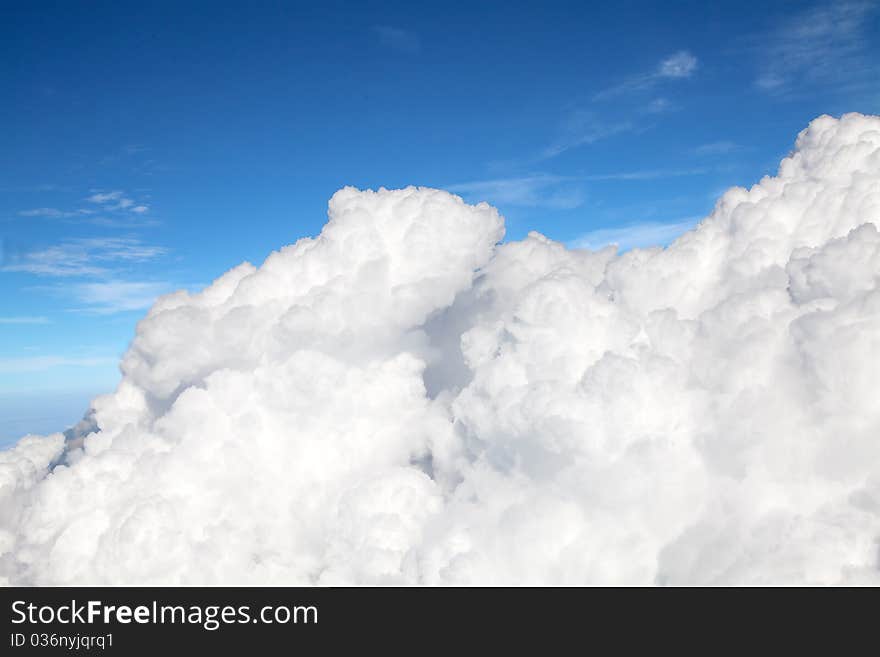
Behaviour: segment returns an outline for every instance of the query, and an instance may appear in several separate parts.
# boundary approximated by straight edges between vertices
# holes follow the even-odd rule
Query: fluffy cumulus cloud
[[[550,583],[880,583],[880,409],[876,386],[880,333],[880,118],[854,114],[813,120],[774,177],[724,193],[711,215],[666,248],[573,250],[536,233],[502,245],[503,221],[495,210],[434,189],[339,191],[330,201],[328,222],[320,235],[273,252],[259,269],[244,263],[198,294],[180,292],[161,298],[145,317],[121,366],[125,377],[115,393],[96,399],[89,418],[66,436],[27,437],[0,458],[0,574],[10,583],[288,583]]]

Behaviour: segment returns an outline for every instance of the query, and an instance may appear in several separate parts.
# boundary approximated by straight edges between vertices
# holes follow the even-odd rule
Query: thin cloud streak
[[[605,174],[595,174],[582,177],[583,180],[592,181],[612,181],[616,180],[623,181],[654,180],[659,179],[700,175],[709,173],[709,170],[705,168],[695,168],[691,169],[661,169],[637,171],[624,172]]]
[[[140,281],[108,280],[110,281],[83,283],[67,286],[60,293],[71,295],[83,306],[71,309],[75,312],[82,312],[96,314],[111,314],[148,309],[158,297],[173,291],[178,287],[170,283],[161,281]]]
[[[128,263],[148,261],[164,255],[168,252],[164,247],[144,244],[135,239],[125,238],[87,238],[67,240],[44,249],[28,252],[14,258],[10,263],[0,267],[0,271],[28,273],[38,275],[63,277],[78,276],[98,276],[110,272],[106,264],[115,263]]]
[[[24,217],[62,218],[66,218],[78,216],[85,216],[94,214],[94,210],[82,209],[78,209],[74,211],[67,211],[49,207],[43,207],[19,211],[17,215]]]
[[[803,89],[804,85],[821,85],[842,90],[875,85],[880,65],[866,56],[869,43],[865,33],[866,22],[877,9],[877,2],[837,2],[815,7],[796,15],[769,33],[758,38],[755,51],[761,62],[760,70],[755,80],[755,86],[762,91],[776,95],[788,95]]]
[[[593,96],[593,101],[602,101],[628,93],[650,89],[665,80],[685,79],[691,77],[698,68],[698,60],[693,54],[686,50],[681,50],[662,60],[652,72],[631,77],[618,84],[600,91]]]
[[[462,195],[476,201],[484,200],[501,205],[509,205],[529,207],[544,207],[554,209],[572,209],[582,205],[586,195],[578,185],[587,182],[620,181],[641,181],[677,177],[702,175],[710,172],[708,168],[694,168],[690,169],[662,169],[567,176],[544,174],[466,182],[445,186],[449,191]]]
[[[97,225],[124,226],[141,226],[154,224],[157,222],[145,219],[145,215],[151,211],[150,205],[142,200],[136,200],[122,190],[103,191],[99,190],[92,190],[91,194],[82,200],[99,208],[87,208],[65,209],[54,207],[40,207],[21,210],[17,212],[18,217],[67,220],[73,223],[92,223]],[[95,216],[100,213],[111,216]]]
[[[51,322],[47,317],[41,316],[14,316],[10,317],[0,317],[0,325],[41,325],[50,324]]]
[[[610,245],[616,245],[621,252],[634,248],[642,248],[654,246],[666,246],[684,233],[696,226],[701,218],[693,217],[669,223],[655,222],[642,222],[619,227],[603,228],[591,231],[582,235],[569,245],[573,248],[586,248],[595,250]]]
[[[537,174],[530,176],[469,182],[448,186],[449,191],[478,200],[486,200],[496,204],[532,207],[543,207],[559,209],[570,209],[580,206],[584,199],[582,191],[570,185],[579,179],[571,177]]]
[[[418,53],[421,49],[421,41],[417,34],[408,30],[388,25],[379,25],[372,28],[380,43],[384,46],[395,51],[413,54]]]
[[[692,152],[696,155],[703,156],[724,155],[743,150],[743,146],[732,141],[724,140],[703,144],[693,149]]]
[[[640,109],[641,113],[646,114],[661,114],[675,111],[679,109],[679,106],[664,97],[658,97],[648,103]]]
[[[127,211],[138,213],[148,212],[149,206],[145,204],[138,204],[121,190],[106,192],[98,192],[93,194],[86,199],[88,202],[101,205],[103,210],[108,212]]]
[[[569,121],[564,134],[549,146],[542,151],[537,161],[551,159],[575,148],[593,143],[620,134],[631,131],[634,127],[631,122],[623,122],[607,124],[594,120],[590,115],[585,118],[576,116]]]

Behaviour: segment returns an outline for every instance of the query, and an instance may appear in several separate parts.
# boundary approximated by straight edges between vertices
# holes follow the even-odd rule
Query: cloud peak
[[[141,321],[121,364],[123,379],[115,392],[95,399],[89,426],[69,436],[29,437],[0,454],[0,581],[11,584],[795,584],[878,584],[877,539],[880,534],[880,423],[875,366],[880,340],[880,117],[851,114],[811,121],[774,177],[723,193],[711,214],[662,249],[571,249],[536,232],[504,244],[504,219],[487,203],[470,204],[447,192],[427,188],[340,190],[331,198],[323,231],[272,253],[258,268],[244,262],[198,293],[178,292],[160,298]]]

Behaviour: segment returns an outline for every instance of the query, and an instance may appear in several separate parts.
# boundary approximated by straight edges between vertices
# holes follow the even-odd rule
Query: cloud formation
[[[502,178],[454,184],[448,187],[448,190],[462,195],[465,199],[490,202],[501,206],[539,207],[551,209],[573,209],[583,205],[585,198],[585,193],[581,185],[586,182],[633,181],[652,180],[705,174],[708,169],[697,168],[693,169],[660,169],[562,176],[547,174],[534,174],[520,177]]]
[[[111,263],[124,263],[141,262],[154,259],[167,253],[164,247],[144,244],[139,240],[131,238],[101,237],[69,239],[48,247],[8,257],[9,262],[0,267],[0,271],[21,272],[49,276],[89,276],[105,274],[109,272],[107,265]]]
[[[465,197],[488,201],[500,205],[553,208],[554,209],[570,209],[580,206],[584,200],[584,194],[577,184],[581,179],[577,177],[538,174],[528,176],[468,182],[452,185],[448,189]]]
[[[101,205],[103,210],[108,212],[127,211],[143,214],[149,210],[148,206],[144,204],[138,204],[121,190],[115,190],[107,192],[96,192],[89,196],[86,200],[91,203]]]
[[[35,290],[47,291],[64,300],[69,310],[105,314],[146,309],[161,295],[173,290],[175,286],[160,280],[127,280],[129,270],[145,263],[154,261],[168,254],[168,248],[147,244],[133,237],[94,237],[69,239],[47,247],[10,255],[0,267],[0,272],[16,272],[63,280],[65,282],[31,287]],[[71,301],[77,305],[70,308]]]
[[[75,211],[67,211],[49,207],[41,207],[18,212],[19,216],[26,217],[57,218],[68,218],[93,214],[93,211],[85,209],[79,209]]]
[[[757,49],[761,62],[760,72],[754,83],[760,90],[775,94],[787,94],[796,89],[804,89],[816,84],[844,91],[875,90],[880,67],[868,54],[869,37],[865,34],[869,21],[877,16],[878,3],[873,0],[866,1],[832,2],[819,4],[794,15],[770,33],[762,36],[760,45]]]
[[[414,54],[419,52],[421,48],[421,41],[416,33],[397,27],[386,25],[373,26],[373,31],[382,45],[390,49],[406,53]]]
[[[700,156],[722,156],[743,150],[744,147],[737,143],[729,140],[722,140],[703,144],[693,149],[693,153]]]
[[[680,51],[670,56],[662,61],[659,66],[656,75],[662,78],[686,78],[691,76],[697,68],[698,62],[696,57],[691,53],[687,51]]]
[[[50,320],[44,316],[8,316],[4,317],[0,317],[0,324],[14,325],[27,324],[49,324]]]
[[[659,62],[653,71],[631,77],[616,85],[603,90],[594,95],[593,100],[600,101],[609,99],[623,94],[651,89],[661,82],[668,80],[685,79],[691,77],[697,69],[699,64],[697,57],[687,50],[682,50],[668,56]]]
[[[660,97],[653,99],[641,108],[641,112],[645,114],[660,114],[674,111],[678,109],[677,105],[664,97]]]
[[[87,223],[104,226],[133,228],[153,225],[157,222],[146,218],[151,211],[149,203],[135,200],[122,190],[114,190],[108,191],[92,190],[89,196],[85,197],[84,201],[98,207],[86,208],[62,209],[55,207],[40,207],[21,210],[17,213],[19,217],[62,220],[69,223]]]
[[[574,241],[571,246],[575,248],[588,248],[595,249],[610,245],[615,245],[622,251],[637,247],[664,246],[690,229],[697,223],[698,218],[669,222],[646,222],[628,225],[616,228],[597,229],[584,234]]]
[[[572,250],[537,233],[500,246],[504,223],[494,208],[431,189],[360,191],[348,187],[333,195],[324,231],[271,254],[259,268],[244,262],[199,293],[177,292],[159,299],[142,321],[121,366],[124,378],[115,393],[95,399],[91,417],[68,436],[27,437],[0,456],[0,573],[9,583],[240,583],[543,583],[880,583],[880,420],[873,355],[880,350],[880,118],[854,114],[813,120],[773,178],[725,192],[710,215],[665,248]]]
[[[140,310],[149,308],[159,296],[173,290],[174,286],[164,281],[130,281],[111,278],[107,280],[88,282],[83,282],[65,286],[63,292],[73,297],[80,306],[73,310],[102,314]]]
[[[631,122],[625,121],[606,122],[597,118],[593,112],[579,110],[570,113],[560,128],[558,137],[549,145],[541,151],[535,161],[541,161],[551,159],[575,148],[587,145],[624,133],[632,131],[635,127]]]

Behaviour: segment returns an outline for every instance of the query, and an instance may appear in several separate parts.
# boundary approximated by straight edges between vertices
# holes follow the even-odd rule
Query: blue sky
[[[506,215],[509,240],[533,230],[574,245],[663,243],[707,213],[719,193],[733,184],[749,185],[773,170],[807,122],[821,113],[880,112],[880,9],[876,2],[564,3],[330,3],[254,2],[28,3],[0,7],[0,338],[0,443],[27,433],[61,429],[77,420],[93,395],[113,389],[118,379],[117,361],[154,296],[181,287],[197,289],[244,259],[258,264],[271,250],[321,230],[329,196],[343,184],[364,187],[425,185],[451,189],[471,201],[489,200]]]

